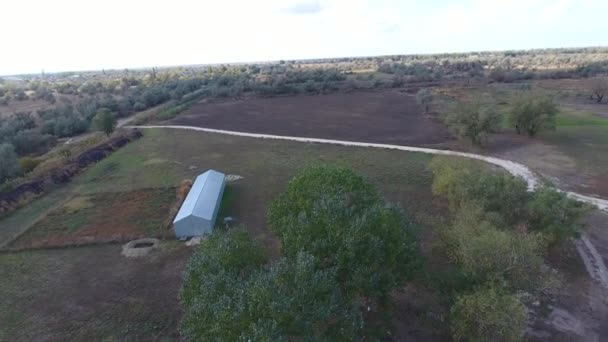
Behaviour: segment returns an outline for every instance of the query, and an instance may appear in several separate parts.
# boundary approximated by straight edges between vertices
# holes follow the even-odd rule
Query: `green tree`
[[[427,88],[422,88],[424,89],[419,90],[416,95],[416,99],[418,104],[423,107],[425,115],[429,111],[429,107],[433,99],[433,94],[431,90]]]
[[[14,149],[13,145],[6,143],[2,143],[0,146],[0,182],[3,182],[10,178],[16,176],[19,172],[19,166],[17,156]]]
[[[242,332],[247,330],[251,321],[245,301],[245,293],[247,289],[246,280],[266,262],[266,258],[260,245],[251,240],[245,231],[239,230],[231,230],[226,233],[216,232],[199,246],[187,265],[180,294],[180,299],[185,310],[181,328],[185,335],[194,340],[222,340],[231,341],[238,340]]]
[[[413,235],[412,225],[398,209],[383,202],[374,188],[360,176],[348,169],[330,166],[310,167],[299,174],[290,182],[286,191],[271,205],[269,213],[269,225],[281,240],[283,251],[289,258],[301,251],[306,251],[321,261],[322,268],[336,268],[338,280],[343,290],[355,297],[362,296],[374,300],[385,301],[389,292],[411,277],[418,266],[418,251]]]
[[[113,133],[115,129],[117,124],[117,120],[113,114],[109,109],[105,108],[101,108],[97,113],[93,119],[93,124],[96,129],[104,132],[108,136]]]
[[[449,129],[460,138],[464,138],[468,139],[475,145],[482,145],[487,139],[488,134],[496,131],[500,123],[500,116],[495,112],[490,109],[485,107],[478,103],[458,103],[453,110],[448,113],[444,120]]]
[[[559,243],[571,237],[578,237],[582,228],[580,221],[582,217],[590,208],[583,203],[570,198],[565,194],[550,187],[542,187],[536,191],[532,199],[528,204],[528,223],[531,230],[543,233],[551,244]]]
[[[473,293],[459,296],[451,309],[451,317],[453,338],[458,341],[518,341],[522,340],[525,332],[527,317],[526,309],[516,296],[491,287],[487,289],[479,290]]]
[[[514,103],[509,112],[509,121],[515,128],[518,134],[525,132],[529,137],[533,137],[542,130],[555,130],[556,126],[556,116],[558,112],[557,106],[551,98],[544,96],[528,95],[519,100]]]
[[[450,238],[450,254],[461,267],[469,279],[481,284],[488,282],[496,282],[501,283],[514,290],[522,290],[533,292],[552,286],[553,279],[545,271],[543,255],[546,248],[543,237],[536,234],[529,234],[508,230],[500,230],[493,225],[490,219],[484,215],[479,216],[474,207],[465,207],[457,213],[453,226],[449,229],[447,234]],[[473,212],[466,212],[473,209]]]
[[[488,212],[499,214],[505,224],[516,224],[526,221],[526,204],[529,200],[531,195],[527,190],[527,184],[523,179],[506,174],[495,173],[491,170],[484,169],[473,161],[464,160],[460,158],[439,156],[441,157],[434,157],[431,163],[431,170],[434,176],[432,188],[434,194],[446,197],[452,210],[456,210],[464,204],[473,202]]]
[[[302,252],[289,259],[283,258],[264,268],[266,260],[262,252],[262,247],[241,230],[231,230],[227,232],[217,231],[197,249],[186,269],[180,299],[185,308],[181,329],[185,336],[195,341],[249,341],[253,340],[270,341],[282,341],[300,339],[349,341],[354,339],[361,325],[358,313],[339,290],[336,280],[335,269],[319,269],[317,261],[312,255]]]

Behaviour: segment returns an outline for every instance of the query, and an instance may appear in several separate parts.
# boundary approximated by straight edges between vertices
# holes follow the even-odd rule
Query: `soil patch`
[[[146,236],[154,236],[161,237],[169,233],[162,228],[171,206],[175,199],[175,188],[166,189],[149,189],[120,193],[100,193],[85,197],[76,197],[69,201],[63,206],[51,212],[10,245],[10,248],[20,249],[25,248],[53,247],[108,242],[121,242]]]
[[[444,125],[435,118],[423,114],[416,102],[414,96],[396,91],[384,92],[360,92],[314,96],[300,96],[250,99],[217,103],[199,103],[168,123],[173,124],[270,134],[385,143],[420,146],[441,144],[451,140],[451,136]]]

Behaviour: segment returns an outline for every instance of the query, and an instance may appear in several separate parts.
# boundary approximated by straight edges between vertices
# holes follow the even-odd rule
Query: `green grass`
[[[182,243],[178,246],[173,242],[163,242],[150,258],[128,260],[120,255],[120,246],[110,245],[63,249],[42,250],[14,253],[0,253],[0,292],[2,296],[0,303],[0,341],[64,340],[93,341],[144,341],[169,339],[174,340],[177,336],[176,328],[180,310],[176,295],[180,281],[179,275],[189,255]],[[171,267],[165,267],[165,263],[170,263]]]
[[[168,218],[169,208],[175,199],[175,188],[158,188],[129,192],[97,193],[90,196],[78,196],[72,199],[63,206],[53,210],[15,241],[13,245],[18,247],[46,245],[49,238],[54,240],[50,245],[66,245],[79,244],[81,240],[77,234],[82,230],[86,230],[88,236],[95,236],[101,241],[111,240],[114,235],[119,234],[130,238],[139,236],[153,237],[162,236],[164,232],[160,224]]]
[[[557,117],[557,127],[578,126],[608,127],[608,119],[603,117],[595,116],[593,113],[568,111],[562,111]]]
[[[234,216],[263,238],[272,238],[265,229],[266,206],[284,187],[290,178],[299,170],[309,164],[327,162],[351,167],[365,176],[378,186],[388,199],[399,203],[423,221],[434,220],[433,208],[427,208],[427,202],[433,197],[430,192],[431,174],[426,167],[432,156],[423,154],[364,148],[354,148],[320,144],[310,144],[229,136],[191,131],[164,129],[145,129],[143,138],[125,146],[73,179],[70,184],[34,201],[29,205],[0,221],[0,228],[11,225],[20,229],[27,228],[46,214],[53,211],[74,196],[96,196],[102,193],[120,193],[144,189],[162,189],[178,186],[183,179],[191,179],[208,169],[216,169],[227,174],[241,175],[245,178],[231,184],[231,191],[238,200],[225,215]],[[63,221],[69,230],[75,231],[87,224],[94,224],[91,218],[95,209],[90,212],[75,213],[68,218],[61,216],[57,221]],[[133,223],[145,228],[156,224],[142,215],[141,221]]]
[[[351,167],[375,184],[387,199],[397,203],[417,222],[423,244],[427,246],[437,228],[445,224],[443,202],[433,198],[430,187],[432,176],[428,167],[432,155],[386,150],[244,138],[190,131],[163,129],[146,130],[143,138],[124,147],[73,179],[72,183],[37,200],[0,223],[29,224],[27,212],[51,213],[23,236],[39,233],[54,225],[59,229],[52,234],[67,234],[85,229],[87,225],[104,223],[108,216],[117,222],[128,222],[142,229],[159,223],[159,219],[144,210],[136,215],[137,221],[128,221],[119,210],[123,205],[108,207],[112,198],[136,191],[159,191],[176,186],[185,178],[191,179],[210,168],[245,177],[228,185],[223,202],[221,215],[233,216],[272,251],[278,253],[278,243],[266,227],[267,206],[284,188],[293,175],[307,165],[326,162]],[[160,259],[127,260],[120,256],[120,246],[105,246],[0,254],[0,292],[11,299],[0,304],[0,324],[6,333],[0,339],[17,340],[39,339],[53,332],[60,339],[91,339],[95,340],[125,338],[147,340],[176,330],[179,313],[166,312],[165,308],[179,309],[176,298],[177,288],[173,288],[170,293],[156,293],[166,288],[166,282],[181,283],[181,273],[175,269],[183,266],[183,262],[166,260],[164,255],[179,254],[184,247],[164,243]],[[44,321],[48,315],[45,308],[65,311],[61,320]],[[144,202],[147,208],[155,208],[154,197]],[[79,307],[83,311],[73,311],[72,307]],[[6,277],[16,269],[18,274]],[[74,200],[75,195],[85,199]]]

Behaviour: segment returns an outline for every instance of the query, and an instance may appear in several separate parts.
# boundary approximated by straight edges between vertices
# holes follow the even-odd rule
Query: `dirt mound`
[[[142,134],[137,128],[126,132],[79,154],[74,160],[66,164],[51,170],[47,173],[35,179],[18,186],[9,191],[0,194],[0,214],[5,214],[29,202],[33,199],[39,196],[49,189],[52,185],[66,183],[83,169],[90,165],[103,159],[121,147],[132,141],[141,138]]]

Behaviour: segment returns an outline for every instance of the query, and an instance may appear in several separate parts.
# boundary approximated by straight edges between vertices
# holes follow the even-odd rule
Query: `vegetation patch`
[[[151,237],[162,236],[168,232],[161,227],[175,198],[175,188],[157,189],[142,190],[123,193],[100,193],[93,195],[76,197],[69,201],[61,207],[51,212],[15,241],[10,247],[16,248],[51,247],[115,241],[119,242],[141,237]]]

